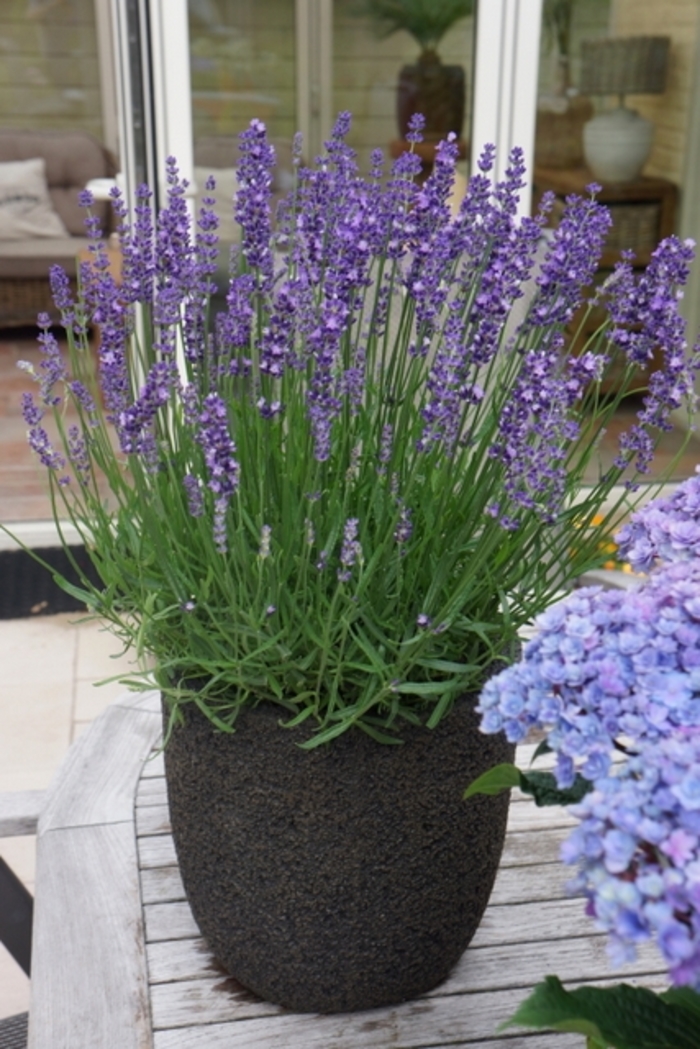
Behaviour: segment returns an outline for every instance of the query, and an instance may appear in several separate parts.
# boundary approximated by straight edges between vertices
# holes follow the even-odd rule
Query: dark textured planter
[[[397,117],[400,136],[405,139],[411,117],[418,112],[426,118],[423,136],[426,142],[435,142],[442,140],[452,131],[460,138],[463,129],[466,100],[466,91],[464,69],[458,65],[443,65],[438,56],[433,52],[424,52],[416,64],[403,66],[400,71],[397,89]]]
[[[499,736],[481,736],[472,700],[464,699],[435,731],[411,726],[403,731],[404,746],[380,745],[360,731],[352,731],[309,753],[294,745],[305,738],[304,730],[279,728],[280,708],[267,703],[240,713],[235,734],[218,734],[196,708],[188,707],[185,724],[176,728],[164,753],[173,832],[184,885],[196,921],[218,960],[241,984],[261,997],[297,1011],[335,1012],[364,1009],[406,1001],[434,987],[448,975],[476,931],[491,891],[503,845],[509,797],[461,799],[466,786],[489,766],[513,759],[513,749]]]

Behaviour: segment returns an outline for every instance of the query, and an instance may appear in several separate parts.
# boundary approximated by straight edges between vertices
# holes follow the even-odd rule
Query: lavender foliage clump
[[[600,546],[614,531],[613,513],[593,533],[587,524],[622,479],[634,484],[679,402],[691,403],[698,353],[687,346],[676,303],[688,272],[689,247],[672,238],[660,246],[647,271],[637,275],[625,261],[596,301],[608,314],[602,330],[581,353],[570,353],[567,328],[593,303],[587,292],[610,220],[594,193],[570,200],[557,230],[543,233],[552,202],[546,196],[536,217],[521,217],[518,197],[526,179],[522,150],[512,150],[502,180],[495,179],[495,149],[486,146],[461,203],[451,199],[458,150],[451,136],[437,147],[433,173],[420,184],[420,119],[413,122],[408,151],[388,166],[375,150],[366,175],[349,142],[351,115],[341,113],[320,156],[311,162],[295,139],[292,190],[276,209],[273,197],[275,154],[262,121],[254,120],[241,136],[234,211],[241,235],[230,254],[230,278],[214,297],[219,246],[210,178],[198,216],[191,214],[189,187],[173,157],[166,162],[164,207],[156,214],[151,188],[140,186],[131,202],[112,194],[123,266],[118,278],[85,194],[90,261],[81,266],[78,297],[59,270],[50,277],[67,336],[64,350],[43,319],[37,401],[24,404],[30,443],[48,470],[58,512],[80,529],[104,586],[85,578],[85,602],[158,666],[158,682],[175,709],[195,699],[187,682],[203,683],[197,700],[217,723],[231,726],[242,704],[267,700],[280,703],[308,727],[311,746],[356,726],[382,739],[399,737],[406,722],[437,725],[460,694],[480,687],[492,663],[508,653],[520,625],[548,606],[557,590],[602,559]],[[625,436],[618,459],[581,498],[600,438],[614,409],[599,393],[609,369],[622,367],[621,395],[635,383],[635,366],[653,343],[664,351],[634,429]]]

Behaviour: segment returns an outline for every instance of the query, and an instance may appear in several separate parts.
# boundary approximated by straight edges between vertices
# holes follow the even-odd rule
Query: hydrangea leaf
[[[578,773],[571,787],[564,789],[558,787],[555,776],[548,772],[521,772],[519,786],[523,792],[532,796],[537,806],[568,805],[575,804],[592,789],[593,784]]]
[[[592,784],[578,774],[571,788],[560,789],[553,774],[544,772],[536,772],[524,773],[513,764],[505,763],[494,767],[475,780],[468,788],[463,797],[468,798],[478,794],[495,795],[517,786],[525,793],[532,796],[537,806],[566,805],[577,803],[591,789]]]
[[[619,1049],[698,1049],[698,1022],[692,1012],[675,1001],[669,1001],[647,989],[623,984],[609,988],[584,987],[568,992],[556,976],[548,976],[520,1006],[514,1015],[501,1028],[517,1025],[584,1034],[592,1047]]]
[[[464,799],[480,794],[489,795],[496,795],[504,791],[520,785],[522,774],[517,767],[509,763],[504,763],[495,766],[474,780],[464,793]]]
[[[700,993],[689,987],[674,987],[662,993],[660,996],[665,1002],[678,1006],[700,1016]]]

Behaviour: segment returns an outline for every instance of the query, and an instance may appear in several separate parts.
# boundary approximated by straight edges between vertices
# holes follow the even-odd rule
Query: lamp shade
[[[582,63],[579,90],[584,95],[631,94],[660,94],[665,90],[670,38],[663,36],[631,36],[582,41]]]

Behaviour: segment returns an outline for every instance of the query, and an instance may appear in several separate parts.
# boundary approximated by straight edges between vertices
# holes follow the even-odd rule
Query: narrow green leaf
[[[54,581],[62,590],[82,603],[89,605],[94,602],[95,594],[83,588],[70,583],[66,578],[59,573],[54,572],[53,577]]]
[[[459,685],[442,681],[440,682],[403,682],[393,687],[393,691],[402,694],[425,696],[442,695],[446,693],[459,691]]]

